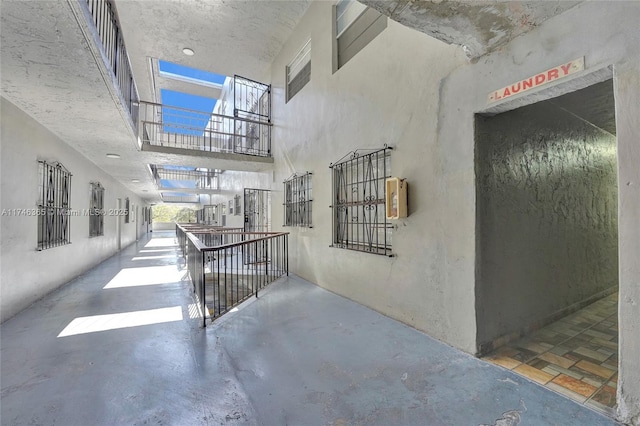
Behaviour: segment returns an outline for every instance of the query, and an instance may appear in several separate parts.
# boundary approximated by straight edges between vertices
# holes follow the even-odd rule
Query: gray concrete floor
[[[0,417],[2,425],[203,425],[226,424],[297,425],[581,425],[611,425],[615,422],[505,369],[471,357],[391,319],[293,276],[271,285],[262,295],[203,330],[193,314],[190,285],[176,260],[173,233],[156,233],[151,241],[146,237],[11,319],[1,326],[1,396]]]

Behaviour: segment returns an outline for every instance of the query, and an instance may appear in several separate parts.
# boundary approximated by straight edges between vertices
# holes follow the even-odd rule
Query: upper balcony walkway
[[[1,328],[1,366],[2,424],[20,425],[35,424],[91,425],[158,424],[195,425],[226,424],[302,425],[331,424],[406,425],[480,425],[511,424],[614,425],[614,421],[500,367],[484,362],[443,344],[411,328],[294,276],[284,277],[206,329],[202,327],[174,232],[153,233],[101,264],[4,323]]]

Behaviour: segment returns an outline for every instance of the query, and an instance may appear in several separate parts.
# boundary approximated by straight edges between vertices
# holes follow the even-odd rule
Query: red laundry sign
[[[584,57],[582,57],[550,69],[492,92],[488,96],[488,104],[493,103],[520,93],[542,86],[580,71],[584,70]]]

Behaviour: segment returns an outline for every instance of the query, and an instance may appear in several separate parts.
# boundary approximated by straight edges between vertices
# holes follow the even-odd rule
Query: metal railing
[[[177,195],[173,193],[167,192],[161,192],[161,197],[164,202],[169,203],[200,203],[200,198],[199,194],[183,194]]]
[[[243,232],[243,228],[224,227],[205,225],[198,223],[176,223],[176,239],[177,237],[179,247],[183,256],[187,255],[187,238],[186,233],[189,232],[195,235],[205,235],[201,240],[204,244],[208,246],[225,244],[239,241],[228,238],[221,237],[217,239],[213,238],[207,239],[207,235],[211,235],[215,236],[232,233],[239,233]]]
[[[92,18],[92,22],[99,36],[105,56],[117,82],[118,87],[130,114],[134,125],[138,125],[138,93],[131,69],[131,66],[118,20],[116,12],[111,0],[86,0],[80,3],[85,5],[87,10]]]
[[[138,130],[140,139],[143,144],[208,152],[234,153],[265,157],[271,157],[271,123],[240,117],[234,117],[141,101],[140,105]]]
[[[213,230],[206,232],[190,232],[188,227],[177,225],[178,239],[186,254],[186,263],[203,321],[205,327],[207,316],[213,321],[252,296],[258,296],[259,291],[280,277],[288,274],[288,233],[271,233],[217,232]],[[208,245],[201,239],[216,236],[211,242],[219,245]]]
[[[181,169],[165,168],[162,166],[152,164],[150,167],[152,173],[157,187],[160,189],[165,188],[161,180],[180,181],[189,181],[194,182],[194,188],[218,190],[220,186],[219,184],[220,170],[212,169],[207,170],[203,169],[185,170]]]

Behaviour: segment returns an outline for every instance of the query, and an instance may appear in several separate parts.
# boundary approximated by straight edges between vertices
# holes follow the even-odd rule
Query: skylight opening
[[[159,60],[159,74],[163,77],[200,85],[222,89],[226,80],[226,76],[202,70],[181,65],[166,61]]]
[[[164,106],[162,111],[165,133],[173,133],[197,136],[203,136],[205,128],[210,120],[211,114],[217,102],[217,99],[168,90],[166,89],[161,89],[161,94],[162,102]]]

